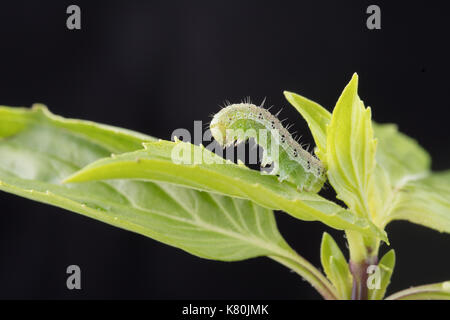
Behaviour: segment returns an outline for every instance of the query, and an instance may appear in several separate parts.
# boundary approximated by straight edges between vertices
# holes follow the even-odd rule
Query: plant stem
[[[270,258],[289,268],[294,271],[313,286],[325,300],[336,300],[338,299],[337,295],[333,286],[322,273],[309,262],[305,259],[292,250],[292,254],[287,255],[283,256],[270,256]]]
[[[359,232],[347,230],[346,234],[349,246],[350,256],[349,266],[353,277],[353,283],[351,299],[354,300],[368,300],[368,295],[367,278],[368,280],[367,268],[371,265],[378,264],[378,259],[377,254],[378,248],[377,241],[373,246],[369,246],[366,244],[366,240]]]
[[[377,257],[372,256],[366,260],[359,263],[355,263],[352,261],[350,261],[350,270],[353,276],[353,283],[351,299],[354,300],[368,300],[368,288],[367,283],[368,277],[367,268],[371,265],[378,264]]]
[[[348,242],[350,255],[350,261],[352,261],[355,263],[360,263],[364,261],[367,257],[368,255],[368,251],[365,245],[363,237],[359,232],[351,230],[347,230],[346,233],[346,237]]]

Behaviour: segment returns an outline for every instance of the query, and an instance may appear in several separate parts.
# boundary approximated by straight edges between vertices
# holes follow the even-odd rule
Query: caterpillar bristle
[[[241,100],[241,103],[246,104],[251,104],[251,100],[250,96],[249,96],[245,97],[245,98]]]
[[[265,96],[261,103],[259,107],[263,108],[266,101],[266,97]]]
[[[278,119],[279,114],[280,115],[284,108],[283,107],[281,108],[280,109],[275,115]]]
[[[309,153],[311,151],[309,151],[311,146],[310,145],[308,142],[307,144],[305,144],[306,149]]]

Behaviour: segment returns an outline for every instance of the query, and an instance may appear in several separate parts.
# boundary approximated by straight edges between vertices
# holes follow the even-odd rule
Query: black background
[[[52,112],[68,117],[82,118],[128,128],[169,140],[175,128],[193,129],[193,120],[207,121],[225,100],[238,101],[249,95],[258,103],[263,97],[277,107],[285,107],[283,113],[303,136],[302,142],[312,142],[305,123],[283,98],[282,90],[295,91],[331,109],[354,71],[360,75],[360,97],[372,108],[375,121],[398,123],[401,130],[419,141],[433,155],[433,170],[447,169],[450,162],[448,117],[448,76],[450,72],[448,41],[448,12],[442,2],[420,1],[374,2],[382,8],[382,30],[369,31],[366,27],[368,1],[353,1],[63,1],[3,1],[0,5],[0,103],[4,105],[28,106],[35,102],[46,103]],[[203,260],[147,238],[59,209],[0,192],[0,298],[56,298],[249,299],[316,299],[320,297],[305,282],[285,268],[265,258],[229,263]],[[389,292],[420,284],[448,280],[450,273],[450,237],[406,222],[393,222],[387,229],[398,260]],[[277,212],[279,228],[290,244],[313,263],[319,266],[319,246],[322,232],[330,229],[319,223],[303,222]],[[66,266],[77,263],[82,269],[82,291],[66,290]],[[82,30],[72,32],[66,28],[66,7],[71,4],[80,5],[82,14]],[[342,232],[331,232],[341,245],[345,246]]]

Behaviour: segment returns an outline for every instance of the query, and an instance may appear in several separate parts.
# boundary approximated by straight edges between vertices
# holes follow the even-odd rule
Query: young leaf
[[[450,280],[445,282],[432,284],[414,287],[404,290],[398,292],[386,298],[386,300],[450,300]]]
[[[328,233],[324,232],[321,245],[321,260],[322,266],[328,278],[332,283],[335,286],[339,299],[343,299],[347,300],[351,298],[352,286],[352,276],[347,262],[343,254],[334,240]]]
[[[377,146],[376,157],[377,163],[382,164],[383,169],[385,169],[390,181],[394,187],[410,177],[418,176],[422,175],[430,170],[431,159],[428,153],[413,139],[399,132],[396,124],[377,124],[372,122],[373,129],[378,142]],[[316,144],[323,154],[326,150],[326,145],[327,127],[331,120],[331,113],[327,111],[324,107],[312,101],[297,94],[285,91],[284,93],[286,98],[300,113],[307,122],[312,133]]]
[[[380,285],[378,289],[369,289],[369,300],[379,300],[383,299],[390,281],[394,269],[395,263],[395,251],[392,249],[386,253],[382,258],[378,264],[380,272]]]
[[[327,126],[331,120],[331,115],[328,111],[318,104],[308,99],[297,94],[291,92],[285,91],[284,94],[286,98],[290,103],[290,104],[296,108],[307,122],[312,134],[316,144],[317,148],[316,153],[321,160],[326,163],[326,141],[327,137],[326,134]]]
[[[368,196],[372,181],[372,175],[375,165],[376,140],[374,139],[371,121],[371,113],[370,108],[366,109],[357,94],[358,78],[355,74],[349,84],[346,86],[333,111],[332,118],[327,131],[327,151],[328,177],[332,186],[336,190],[338,198],[342,200],[348,205],[351,210],[364,217],[370,217]]]
[[[278,256],[297,262],[297,257],[284,241],[278,232],[272,212],[250,202],[169,185],[140,181],[129,181],[121,180],[70,185],[60,184],[63,179],[94,160],[108,156],[113,152],[133,151],[141,147],[142,141],[151,141],[153,138],[126,130],[79,120],[67,120],[53,115],[41,107],[32,110],[24,109],[0,107],[0,190],[70,210],[121,228],[139,233],[201,257],[225,261],[239,260],[262,255]]]
[[[307,121],[319,150],[318,155],[322,160],[328,164],[329,159],[333,157],[328,178],[338,192],[338,196],[352,208],[357,208],[357,212],[361,214],[370,211],[368,195],[373,188],[366,172],[371,172],[375,163],[373,159],[375,151],[375,143],[370,125],[370,109],[365,109],[357,94],[357,76],[355,75],[340,97],[333,113],[333,123],[331,127],[332,115],[327,110],[318,104],[296,94],[285,92],[286,98],[301,114]],[[336,145],[327,147],[327,138]],[[327,148],[334,151],[325,157]],[[355,140],[350,141],[351,137]]]
[[[405,220],[431,228],[443,232],[450,233],[450,170],[433,173],[423,179],[410,181],[397,191],[396,200],[385,221],[386,225],[389,221],[396,220]]]
[[[390,183],[393,188],[399,188],[403,184],[409,180],[414,180],[429,173],[431,165],[431,160],[429,154],[413,139],[400,132],[395,124],[373,124],[376,138],[378,142],[377,147],[376,160],[386,171],[389,177]]]
[[[377,124],[372,122],[374,133],[377,140],[376,165],[373,176],[373,183],[369,191],[369,203],[375,224],[381,228],[394,219],[406,220],[441,231],[450,233],[450,200],[446,195],[450,194],[445,188],[450,182],[446,173],[433,173],[429,179],[431,162],[429,154],[413,139],[398,131],[396,124]],[[316,144],[322,149],[327,126],[331,120],[331,114],[321,106],[296,94],[285,92],[286,97],[289,101],[302,115],[306,119],[315,139]]]
[[[295,186],[288,182],[279,182],[275,176],[262,174],[245,166],[227,162],[205,148],[182,142],[161,141],[145,144],[145,150],[120,155],[112,158],[100,160],[87,166],[64,181],[67,182],[79,182],[110,179],[144,179],[171,183],[210,192],[215,192],[226,195],[251,200],[267,208],[282,210],[302,220],[318,220],[338,229],[354,229],[366,234],[385,238],[385,234],[376,228],[369,220],[362,217],[358,217],[334,203],[323,198],[315,193],[299,192]],[[181,149],[184,160],[192,164],[184,164],[173,158]]]

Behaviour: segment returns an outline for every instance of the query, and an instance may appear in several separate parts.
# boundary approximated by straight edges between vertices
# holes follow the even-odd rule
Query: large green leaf
[[[142,179],[166,182],[211,192],[215,192],[226,195],[251,200],[267,208],[282,210],[300,219],[307,220],[319,220],[338,229],[355,229],[365,234],[376,235],[383,238],[384,234],[367,219],[358,217],[334,203],[323,198],[315,193],[301,192],[290,182],[280,182],[275,176],[262,174],[255,170],[227,161],[204,148],[180,141],[174,142],[160,140],[162,141],[145,144],[144,150],[123,154],[94,162],[68,178],[65,182],[82,182],[95,180],[116,179]],[[188,161],[180,163],[181,158]],[[182,156],[178,159],[178,155],[181,151]]]
[[[63,185],[60,181],[91,162],[111,154],[135,150],[142,147],[142,142],[155,140],[153,138],[126,130],[85,121],[63,119],[52,115],[43,106],[30,109],[0,107],[0,190],[16,194],[24,197],[64,208],[127,230],[136,232],[181,249],[201,257],[220,260],[239,260],[262,255],[277,256],[292,262],[298,258],[284,241],[277,230],[273,214],[270,210],[258,206],[248,201],[221,196],[160,183],[120,180],[104,182],[92,182],[81,184]]]

